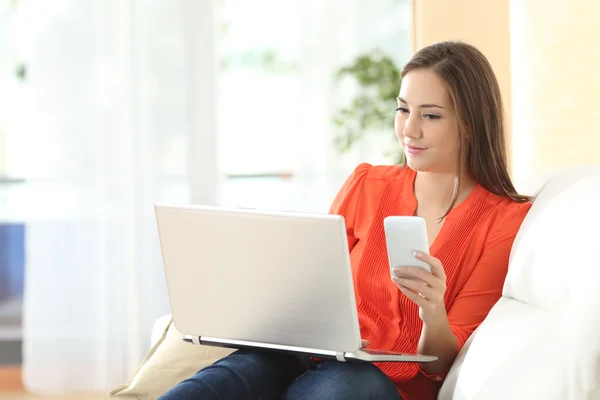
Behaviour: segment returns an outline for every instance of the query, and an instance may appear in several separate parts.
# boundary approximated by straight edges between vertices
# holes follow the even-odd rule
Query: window
[[[218,9],[218,55],[220,72],[218,88],[218,134],[220,170],[222,174],[221,203],[226,206],[325,212],[344,178],[359,160],[378,162],[384,150],[368,143],[359,151],[347,156],[340,156],[333,147],[335,132],[332,120],[335,110],[346,101],[335,81],[335,71],[360,54],[377,48],[389,55],[400,65],[408,58],[410,50],[408,1],[388,0],[367,1],[363,0],[345,1],[260,0],[249,2],[242,0],[221,0]]]

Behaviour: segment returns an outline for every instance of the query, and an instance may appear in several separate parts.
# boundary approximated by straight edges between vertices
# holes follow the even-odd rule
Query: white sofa
[[[439,400],[507,400],[577,400],[600,399],[600,233],[600,166],[586,166],[566,169],[542,176],[525,193],[535,195],[534,205],[523,223],[513,246],[508,274],[502,297],[479,328],[470,338],[458,356],[440,391]],[[157,322],[153,336],[153,343],[159,338],[170,319],[167,315]]]
[[[577,400],[600,399],[600,251],[600,166],[591,166],[566,169],[541,179],[530,193],[537,194],[532,208],[522,225],[512,249],[510,263],[502,297],[467,343],[456,359],[439,395],[439,400],[496,399],[512,399]]]

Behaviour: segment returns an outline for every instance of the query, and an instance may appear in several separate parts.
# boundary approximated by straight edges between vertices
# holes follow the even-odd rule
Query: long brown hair
[[[458,195],[463,151],[466,151],[466,167],[472,178],[490,192],[520,202],[530,201],[530,197],[518,194],[508,174],[507,150],[504,115],[500,88],[490,63],[482,53],[472,45],[456,41],[442,41],[426,47],[418,51],[405,66],[401,73],[402,78],[411,71],[418,69],[430,69],[444,82],[453,102],[459,124],[459,151],[457,163],[457,175],[451,204],[442,218],[446,217],[455,205]],[[466,132],[463,132],[462,126],[466,127]]]

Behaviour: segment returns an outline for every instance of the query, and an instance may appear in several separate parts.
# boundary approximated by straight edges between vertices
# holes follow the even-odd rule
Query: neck
[[[455,173],[449,173],[417,172],[414,187],[414,193],[420,208],[425,208],[434,212],[444,214],[452,199],[456,177]],[[458,190],[458,195],[455,207],[468,197],[475,184],[474,180],[466,173],[462,173]]]

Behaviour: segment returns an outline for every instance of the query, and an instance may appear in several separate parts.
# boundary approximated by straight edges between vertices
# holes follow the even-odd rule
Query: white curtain
[[[18,36],[30,69],[18,129],[7,139],[12,157],[7,161],[16,175],[28,177],[28,183],[11,195],[12,214],[22,214],[27,221],[27,251],[24,311],[24,377],[27,388],[35,392],[78,392],[105,391],[127,380],[148,349],[151,326],[157,317],[170,312],[154,222],[153,203],[163,201],[325,211],[346,174],[367,152],[342,160],[331,146],[334,134],[331,117],[336,108],[351,100],[334,85],[334,71],[364,51],[379,47],[402,63],[410,54],[408,0],[257,1],[222,0],[214,8],[211,0],[56,0],[22,0]],[[247,78],[243,68],[227,72],[215,73],[214,54],[227,52],[212,32],[220,32],[219,19],[223,4],[238,8],[230,20],[232,29],[244,18],[258,31],[266,14],[280,16],[279,24],[295,23],[296,42],[279,41],[277,49],[297,60],[296,81],[283,92],[271,91]],[[290,169],[296,174],[291,185],[282,181],[264,190],[249,180],[246,185],[219,178],[229,173],[260,172],[261,168]],[[233,41],[229,54],[244,53],[244,45],[237,50]],[[264,37],[277,37],[276,28]]]
[[[152,323],[169,310],[152,205],[159,201],[217,204],[214,91],[215,64],[210,1],[180,1],[66,0],[60,1],[22,0],[13,33],[27,57],[28,77],[22,99],[22,116],[9,137],[9,164],[14,173],[29,180],[10,196],[12,215],[22,215],[26,222],[26,269],[23,326],[24,384],[33,392],[103,392],[125,381],[148,350]]]

